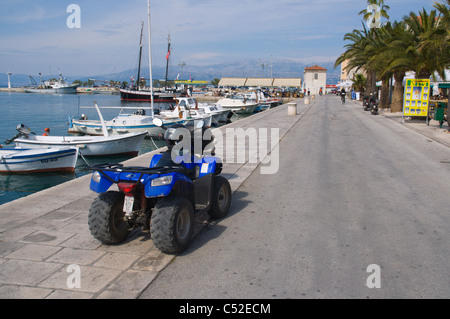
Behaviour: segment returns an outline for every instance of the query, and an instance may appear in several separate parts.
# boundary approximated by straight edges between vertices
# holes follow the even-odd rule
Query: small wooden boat
[[[30,135],[25,137],[21,137],[14,140],[16,146],[24,148],[58,148],[71,146],[76,147],[80,150],[80,154],[84,156],[98,156],[121,155],[127,155],[134,156],[138,155],[141,146],[148,132],[139,132],[137,133],[130,133],[121,135],[103,136],[44,136]]]
[[[77,163],[78,153],[78,149],[74,147],[70,148],[44,149],[0,148],[0,173],[27,173],[50,172],[73,172]]]

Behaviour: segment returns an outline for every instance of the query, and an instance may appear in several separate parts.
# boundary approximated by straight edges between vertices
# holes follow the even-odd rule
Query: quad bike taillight
[[[133,183],[122,182],[118,183],[118,185],[119,189],[126,195],[132,194],[135,190],[137,187],[137,183]]]

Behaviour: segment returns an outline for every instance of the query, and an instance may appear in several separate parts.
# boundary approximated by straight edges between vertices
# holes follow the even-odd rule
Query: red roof
[[[316,65],[309,67],[305,67],[305,71],[308,70],[315,70],[326,71],[328,70],[324,68],[317,65]]]

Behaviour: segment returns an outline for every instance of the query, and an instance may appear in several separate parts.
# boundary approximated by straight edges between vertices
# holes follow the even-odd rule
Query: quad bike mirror
[[[154,118],[153,120],[153,124],[159,127],[162,127],[163,125],[163,121],[159,118]]]

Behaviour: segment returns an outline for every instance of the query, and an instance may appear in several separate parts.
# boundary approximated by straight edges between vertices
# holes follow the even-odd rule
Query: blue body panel
[[[199,177],[202,177],[208,174],[214,174],[216,170],[216,167],[218,159],[217,157],[204,157],[202,160],[201,166],[200,169],[200,173]]]
[[[167,174],[160,175],[158,174],[147,174],[143,175],[140,181],[145,186],[145,197],[150,198],[168,196],[176,184],[188,186],[193,184],[192,180],[183,174],[174,172]],[[101,177],[98,183],[91,177],[90,189],[97,193],[104,193],[115,183],[122,181],[132,181],[137,182],[141,175],[136,173],[114,171],[102,171],[100,174]],[[205,157],[196,159],[198,163],[184,163],[180,158],[181,165],[182,165],[189,169],[193,169],[197,166],[199,166],[199,178],[209,174],[214,174],[215,172],[218,159],[217,157]],[[165,176],[172,176],[172,180],[171,184],[160,186],[151,186],[151,181],[156,178],[162,177]],[[150,164],[150,168],[155,167],[162,156],[162,154],[158,154],[153,156]]]
[[[177,173],[169,173],[171,174],[158,175],[154,175],[146,177],[143,183],[145,186],[145,196],[148,198],[152,198],[168,196],[171,192],[176,183],[181,181],[186,183],[192,186],[192,181],[187,177],[183,174]],[[152,180],[158,177],[162,177],[164,176],[172,176],[172,183],[167,185],[159,186],[151,186],[151,180]]]
[[[154,168],[159,161],[162,157],[163,155],[161,154],[157,154],[153,156],[149,167],[152,168]]]

